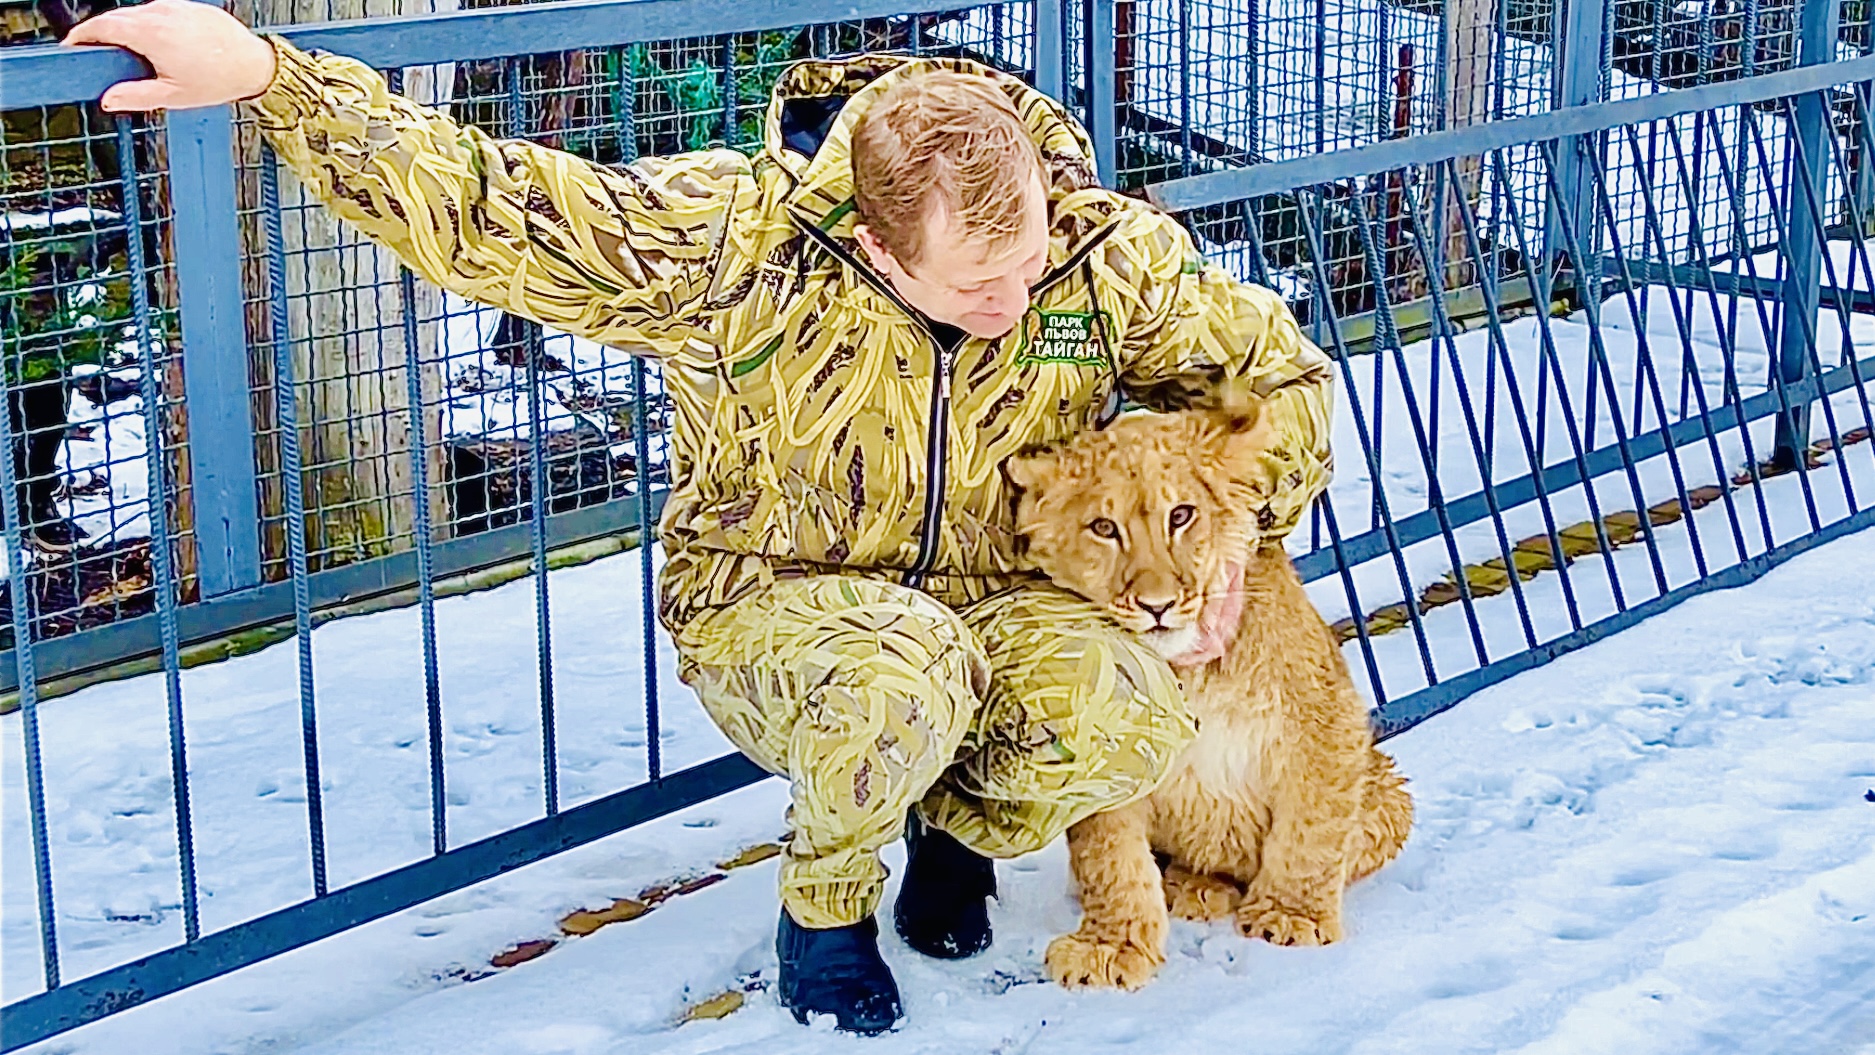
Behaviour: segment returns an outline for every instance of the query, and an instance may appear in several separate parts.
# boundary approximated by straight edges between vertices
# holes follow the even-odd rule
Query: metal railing
[[[1875,61],[1824,0],[1703,14],[1599,0],[1517,9],[1409,3],[1348,6],[1334,30],[1387,58],[1371,69],[1342,66],[1320,3],[1288,9],[1168,0],[1007,3],[965,8],[825,0],[729,5],[690,0],[587,0],[288,28],[294,42],[362,57],[411,92],[444,93],[457,116],[622,163],[640,150],[750,142],[760,86],[791,58],[878,47],[973,56],[1019,73],[1077,107],[1093,135],[1101,173],[1181,215],[1211,258],[1283,292],[1338,366],[1337,479],[1290,547],[1390,736],[1490,684],[1626,627],[1693,594],[1746,582],[1796,553],[1874,524],[1875,269],[1869,92]],[[639,619],[644,702],[627,778],[600,789],[565,787],[556,724],[568,719],[548,574],[569,546],[648,539],[663,498],[662,431],[669,419],[656,369],[445,297],[325,222],[230,109],[44,132],[36,141],[80,143],[79,175],[42,192],[48,218],[104,187],[117,197],[74,222],[83,248],[29,283],[54,335],[121,333],[71,386],[100,396],[88,428],[101,466],[134,466],[145,491],[100,504],[110,538],[165,540],[98,558],[138,564],[134,589],[35,545],[20,458],[2,458],[12,648],[0,665],[17,698],[40,938],[43,990],[11,999],[0,1017],[7,1051],[761,779],[740,755],[686,764],[660,755],[665,706],[694,706],[656,676],[657,630],[650,609],[654,546],[636,546]],[[180,943],[126,950],[71,972],[61,933],[110,928],[60,914],[60,859],[44,790],[61,757],[44,753],[47,691],[136,668],[165,717]],[[187,665],[237,650],[229,634],[296,643],[289,693],[305,825],[302,887],[236,919],[203,921],[197,866],[203,806],[191,801]],[[408,714],[424,747],[424,844],[372,875],[330,866],[316,629],[373,596],[415,607]],[[451,831],[451,732],[438,623],[447,595],[520,577],[531,582],[536,815],[468,840]],[[32,48],[0,53],[9,111],[83,103],[140,69],[118,52]],[[8,221],[8,265],[55,238]],[[1482,74],[1451,61],[1468,33],[1489,37]],[[33,431],[12,381],[0,442]],[[382,486],[334,491],[325,474],[363,466]],[[13,297],[8,332],[24,342],[24,299]],[[1301,93],[1314,102],[1268,117],[1269,104]]]

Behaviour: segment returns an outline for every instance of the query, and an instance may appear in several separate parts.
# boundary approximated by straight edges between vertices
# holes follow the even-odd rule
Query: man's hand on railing
[[[76,26],[62,41],[68,45],[117,45],[142,57],[154,71],[154,78],[118,83],[105,92],[100,103],[105,111],[143,111],[216,106],[264,93],[273,78],[275,58],[272,46],[231,15],[214,5],[193,0],[152,0],[146,4],[107,11]]]

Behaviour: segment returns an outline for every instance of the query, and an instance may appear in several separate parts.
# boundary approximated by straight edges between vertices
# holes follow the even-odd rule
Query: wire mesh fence
[[[4,608],[30,596],[34,635],[49,638],[151,610],[151,519],[147,437],[158,431],[176,485],[167,517],[184,593],[194,589],[188,497],[186,409],[172,397],[146,408],[136,306],[139,295],[148,300],[155,368],[165,376],[178,376],[175,277],[163,251],[170,235],[161,125],[135,127],[121,156],[117,130],[88,107],[9,112],[0,193],[6,217],[5,284],[0,289],[0,361],[7,387],[15,505],[30,544],[24,573],[4,584]],[[140,220],[132,223],[123,193],[127,160],[138,174]],[[141,254],[152,266],[133,271],[132,254]]]
[[[432,288],[313,203],[238,115],[227,128],[233,332],[230,395],[202,387],[214,363],[187,308],[204,179],[171,124],[111,121],[85,101],[8,112],[5,132],[7,459],[6,680],[21,702],[29,821],[6,829],[35,859],[34,943],[6,945],[7,1049],[49,1034],[757,779],[752,765],[727,755],[668,676],[651,608],[652,546],[596,590],[551,574],[568,543],[648,535],[673,470],[664,444],[674,413],[657,366]],[[1177,210],[1206,254],[1242,278],[1277,288],[1338,365],[1337,480],[1289,545],[1390,732],[1697,591],[1751,578],[1796,551],[1871,524],[1875,309],[1868,69],[1842,64],[1794,88],[1809,32],[1846,57],[1869,51],[1866,10],[1819,32],[1812,7],[1385,3],[1354,0],[1154,1],[1062,5],[1043,0],[829,21],[655,41],[591,43],[570,29],[545,52],[464,57],[385,71],[393,88],[497,136],[532,140],[617,166],[644,154],[762,144],[770,90],[791,62],[878,50],[971,58],[1040,82],[1057,81],[1110,151],[1112,181]],[[96,845],[67,846],[44,806],[44,777],[75,768],[79,746],[168,774],[167,805]],[[259,714],[270,770],[257,797],[213,716],[184,716],[199,661],[290,639]],[[163,675],[113,686],[145,716],[107,750],[60,721],[43,729],[39,700],[129,656]],[[90,887],[129,843],[175,867],[139,874],[132,893],[151,907],[116,919]],[[339,616],[372,595],[411,606],[367,634]],[[367,761],[397,789],[388,804],[358,797]],[[257,845],[229,836],[255,808],[274,821]],[[231,517],[254,553],[249,579],[226,549]],[[354,19],[386,11],[325,3],[310,16]],[[90,696],[59,703],[80,725],[100,712]],[[344,750],[338,740],[395,744],[382,758]],[[228,451],[248,472],[244,491],[226,481]],[[1554,105],[1580,106],[1569,125],[1543,124]],[[451,595],[500,586],[480,608]]]

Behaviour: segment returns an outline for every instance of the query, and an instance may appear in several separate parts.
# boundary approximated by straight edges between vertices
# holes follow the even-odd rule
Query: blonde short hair
[[[1020,235],[1030,178],[1042,172],[1041,155],[1009,96],[987,76],[949,71],[935,71],[909,77],[888,88],[861,118],[854,131],[851,150],[857,215],[902,265],[916,264],[924,253],[925,221],[934,208],[942,208],[964,236],[999,247]]]

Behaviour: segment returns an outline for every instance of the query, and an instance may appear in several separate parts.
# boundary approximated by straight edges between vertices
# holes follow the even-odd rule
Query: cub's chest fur
[[[1188,679],[1188,704],[1202,731],[1175,762],[1175,772],[1191,781],[1205,794],[1252,801],[1263,796],[1275,775],[1272,769],[1281,748],[1282,716],[1280,699],[1276,691],[1250,692],[1201,672]]]
[[[1272,795],[1280,778],[1279,761],[1284,751],[1280,700],[1268,693],[1252,693],[1214,681],[1207,685],[1200,674],[1188,688],[1191,707],[1200,725],[1200,735],[1183,751],[1150,799],[1153,820],[1151,840],[1155,849],[1188,861],[1200,869],[1230,872],[1254,866],[1261,837],[1268,830]]]

